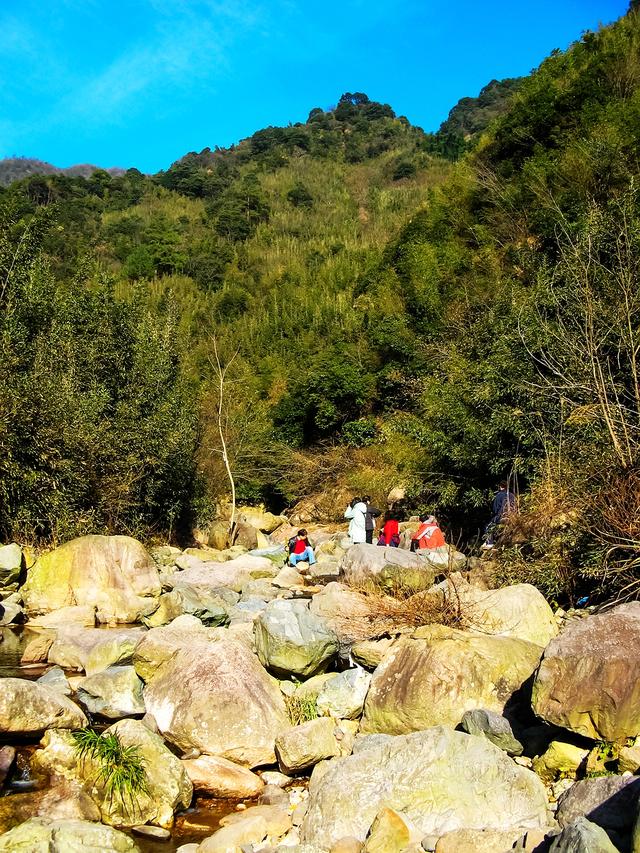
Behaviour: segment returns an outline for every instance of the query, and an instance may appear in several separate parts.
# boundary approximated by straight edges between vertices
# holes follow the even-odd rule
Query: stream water
[[[173,853],[183,844],[198,842],[212,834],[219,826],[220,819],[237,809],[238,803],[234,801],[203,798],[196,798],[190,809],[177,815],[171,840],[165,842],[135,837],[136,842],[142,853]],[[0,679],[14,677],[35,680],[50,668],[50,664],[25,666],[21,664],[21,656],[30,637],[28,628],[0,628]],[[30,761],[40,738],[0,740],[0,746],[9,745],[16,747],[16,760],[0,794],[2,799],[18,794],[24,794],[39,787],[37,781],[30,776]],[[95,720],[96,727],[114,722]]]

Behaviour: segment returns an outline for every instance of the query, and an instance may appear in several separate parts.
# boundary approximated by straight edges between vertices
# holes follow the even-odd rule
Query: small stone
[[[386,807],[379,811],[372,825],[365,843],[363,853],[399,853],[417,838],[415,831],[406,817],[393,809]]]
[[[0,786],[1,786],[9,773],[15,759],[16,751],[14,747],[6,745],[0,748]]]
[[[261,777],[265,785],[272,786],[274,785],[281,788],[285,788],[293,781],[291,777],[278,771],[273,771],[269,770],[261,773]]]
[[[544,754],[533,760],[533,770],[545,781],[550,782],[562,775],[575,778],[577,771],[586,760],[589,753],[589,750],[567,743],[559,741],[553,741]]]
[[[354,837],[346,837],[337,841],[331,848],[330,853],[361,853],[363,845],[359,840]]]
[[[167,830],[160,827],[149,825],[137,825],[132,827],[133,833],[139,836],[158,841],[168,841],[171,837],[171,833]]]
[[[54,666],[39,678],[37,679],[37,683],[47,686],[66,696],[71,696],[71,686],[62,668],[58,666]]]
[[[287,730],[277,737],[275,743],[276,754],[281,770],[285,772],[297,772],[311,767],[324,759],[340,755],[340,748],[335,736],[335,722],[329,718],[318,718]]]
[[[518,757],[523,751],[523,746],[515,737],[507,719],[501,715],[487,709],[478,709],[465,712],[461,722],[461,728],[470,734],[485,737],[509,755]]]
[[[267,785],[263,790],[259,797],[258,804],[271,805],[289,805],[289,796],[283,789],[277,786]]]
[[[619,754],[618,767],[619,772],[623,773],[628,771],[634,774],[640,769],[640,738],[636,738],[634,742],[629,746],[622,747]]]

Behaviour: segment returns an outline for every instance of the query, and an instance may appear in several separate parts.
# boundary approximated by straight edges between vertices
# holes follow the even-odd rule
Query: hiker
[[[375,519],[381,515],[382,511],[371,505],[371,500],[370,496],[365,496],[361,499],[366,505],[365,523],[366,541],[369,544],[373,544],[373,536],[376,524]]]
[[[350,520],[348,534],[353,544],[361,544],[366,542],[366,521],[367,505],[358,497],[353,499],[345,511],[344,517]]]
[[[311,565],[315,564],[316,561],[313,549],[309,541],[306,529],[300,529],[295,536],[290,539],[288,543],[289,553],[289,564],[294,567],[299,562],[304,561]]]
[[[411,539],[411,550],[416,551],[424,549],[433,549],[446,545],[445,538],[434,515],[420,515],[421,525]]]
[[[378,546],[399,547],[400,542],[399,523],[397,515],[391,513],[387,513],[384,524],[377,542]]]
[[[489,549],[494,547],[497,530],[498,526],[503,522],[506,515],[514,510],[516,506],[516,498],[514,493],[510,491],[508,481],[502,481],[499,485],[499,490],[494,496],[492,507],[493,514],[484,531],[485,537],[485,542],[482,547],[484,549]]]

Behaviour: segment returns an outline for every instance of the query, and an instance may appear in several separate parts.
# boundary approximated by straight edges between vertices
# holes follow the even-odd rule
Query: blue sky
[[[47,160],[61,167],[88,161],[103,166],[134,166],[149,173],[165,167],[188,151],[232,143],[265,126],[305,120],[310,108],[332,106],[343,91],[364,91],[373,99],[390,103],[396,111],[427,130],[435,130],[459,97],[476,94],[489,79],[526,74],[555,47],[564,48],[585,30],[612,21],[626,11],[628,0],[537,0],[533,2],[485,2],[469,0],[215,0],[0,0],[0,156],[24,155]]]

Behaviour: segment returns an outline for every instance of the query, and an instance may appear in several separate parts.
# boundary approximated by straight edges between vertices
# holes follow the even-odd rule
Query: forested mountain
[[[61,169],[51,164],[34,158],[20,157],[0,158],[0,186],[6,187],[12,183],[32,175],[49,175],[58,174],[72,176],[88,177],[100,168],[89,164],[80,164]],[[109,168],[108,173],[115,176],[123,173],[124,169],[114,168]]]
[[[382,496],[394,484],[405,486],[408,510],[437,509],[451,529],[470,537],[487,514],[487,500],[497,480],[508,475],[525,495],[514,540],[529,543],[504,552],[504,572],[535,580],[554,595],[607,579],[610,590],[632,581],[640,534],[637,518],[640,395],[637,377],[640,227],[637,196],[640,93],[640,17],[634,13],[550,57],[528,79],[489,84],[478,99],[478,113],[461,105],[437,135],[428,135],[361,93],[345,93],[333,110],[313,109],[304,124],[261,130],[232,148],[190,153],[159,175],[94,173],[86,179],[57,175],[27,177],[1,192],[2,226],[0,253],[0,342],[0,525],[3,537],[64,537],[79,531],[118,530],[146,535],[208,522],[226,485],[218,441],[218,355],[225,372],[223,425],[241,498],[285,507],[306,496],[333,513],[340,487]]]
[[[506,110],[512,96],[519,88],[524,78],[517,77],[491,81],[482,89],[477,97],[464,97],[453,107],[445,121],[441,126],[439,132],[443,134],[456,133],[466,137],[485,130],[489,124]]]

